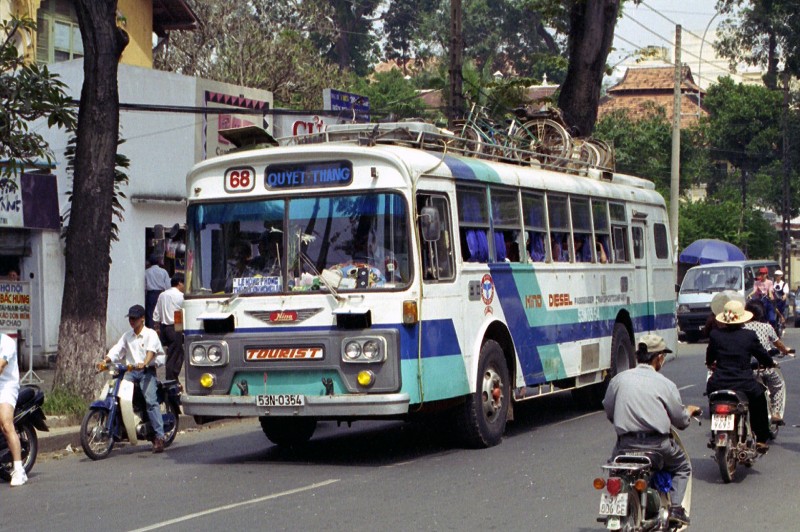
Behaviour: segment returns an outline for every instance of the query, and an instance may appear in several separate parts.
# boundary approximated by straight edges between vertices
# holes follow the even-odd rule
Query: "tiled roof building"
[[[629,67],[619,84],[608,89],[606,96],[601,99],[598,111],[598,120],[619,109],[625,109],[633,120],[644,117],[649,103],[665,108],[667,118],[671,123],[673,115],[674,89],[674,68],[670,66],[658,67]],[[681,127],[690,126],[696,124],[700,116],[706,116],[707,112],[702,108],[702,101],[705,91],[694,82],[690,69],[685,65],[682,70],[681,95]]]

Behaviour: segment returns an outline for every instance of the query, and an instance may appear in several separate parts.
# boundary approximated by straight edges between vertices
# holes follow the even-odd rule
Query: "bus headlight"
[[[222,366],[228,363],[229,356],[227,343],[223,342],[200,342],[192,345],[191,350],[190,363],[194,366]]]
[[[346,338],[342,343],[342,359],[345,362],[362,363],[368,363],[383,362],[387,357],[386,339],[379,337],[358,337],[356,338]]]

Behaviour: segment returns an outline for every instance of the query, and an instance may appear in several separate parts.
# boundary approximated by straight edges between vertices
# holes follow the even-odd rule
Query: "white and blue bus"
[[[232,153],[197,164],[188,175],[186,290],[182,317],[186,349],[184,410],[201,422],[227,417],[257,417],[266,436],[274,443],[290,446],[310,439],[319,420],[402,419],[422,411],[449,409],[465,443],[479,448],[499,444],[515,403],[571,389],[578,400],[597,403],[610,376],[635,365],[634,338],[651,331],[661,335],[675,348],[676,332],[673,260],[664,201],[648,180],[592,169],[576,174],[481,159],[447,150],[448,143],[360,142],[323,135],[312,142]]]

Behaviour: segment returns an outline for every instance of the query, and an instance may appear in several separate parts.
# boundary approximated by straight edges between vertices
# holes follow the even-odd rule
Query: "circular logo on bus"
[[[494,287],[493,280],[490,274],[485,274],[481,281],[481,298],[485,305],[490,305],[493,299],[494,295]]]

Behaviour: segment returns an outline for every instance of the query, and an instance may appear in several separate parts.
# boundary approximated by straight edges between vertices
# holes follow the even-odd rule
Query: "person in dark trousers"
[[[707,394],[724,389],[728,389],[744,393],[748,396],[750,415],[750,423],[756,438],[758,451],[765,452],[769,447],[767,443],[770,435],[767,403],[763,387],[756,381],[751,365],[751,357],[755,357],[762,366],[769,368],[774,367],[775,363],[761,344],[756,332],[742,327],[753,318],[753,314],[745,309],[741,302],[733,300],[726,303],[723,310],[716,319],[720,327],[711,331],[706,354],[706,366],[713,372],[707,383]]]
[[[144,276],[145,286],[145,326],[149,328],[154,328],[153,320],[152,316],[159,296],[162,292],[170,288],[170,277],[167,271],[161,267],[162,261],[161,257],[154,254],[149,257],[146,263],[147,265]]]
[[[638,363],[636,368],[619,373],[610,381],[603,403],[607,417],[613,423],[617,436],[617,442],[612,455],[617,456],[623,448],[658,451],[664,459],[664,469],[673,475],[671,496],[670,521],[681,524],[689,525],[689,518],[682,504],[692,472],[690,460],[684,451],[670,436],[670,426],[683,429],[690,425],[691,417],[700,413],[700,408],[692,405],[683,406],[677,386],[670,380],[659,373],[670,350],[661,336],[649,333],[640,338],[636,353]]]
[[[167,380],[177,379],[180,373],[184,358],[183,343],[183,334],[175,331],[174,313],[182,308],[184,297],[184,274],[177,273],[171,279],[171,288],[160,294],[153,313],[153,320],[155,329],[158,333],[166,352],[165,376]]]

